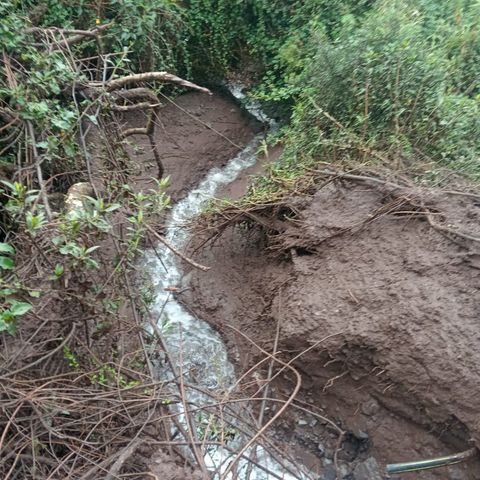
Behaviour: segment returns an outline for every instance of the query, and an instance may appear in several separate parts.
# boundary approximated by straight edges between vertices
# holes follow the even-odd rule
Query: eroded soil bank
[[[168,192],[176,202],[201,180],[211,168],[222,166],[238,153],[261,128],[260,124],[254,120],[237,105],[233,98],[216,93],[210,96],[202,93],[193,92],[184,94],[172,101],[166,100],[156,124],[155,137],[164,167],[166,176],[170,177],[170,185]],[[134,136],[134,141],[136,158],[138,162],[138,171],[136,177],[136,189],[154,187],[152,179],[157,177],[158,169],[146,136]],[[146,122],[143,115],[130,115],[126,120],[129,126],[141,126]]]
[[[190,270],[186,277],[182,299],[198,316],[214,325],[223,335],[240,372],[262,359],[262,354],[228,326],[233,325],[268,351],[272,352],[277,324],[279,328],[279,349],[284,360],[289,360],[318,342],[322,342],[293,363],[304,379],[300,402],[329,418],[349,432],[338,456],[340,478],[362,480],[382,478],[386,463],[423,459],[468,449],[470,439],[480,446],[480,338],[479,313],[480,249],[477,242],[447,238],[429,225],[424,216],[391,208],[392,197],[381,188],[353,182],[329,183],[310,197],[290,199],[295,215],[283,220],[281,232],[269,238],[261,228],[242,225],[230,228],[214,243],[197,252],[196,260],[212,267],[207,273]],[[276,432],[298,447],[300,460],[310,465],[324,478],[336,478],[333,463],[336,437],[328,427],[307,414],[290,413],[284,416]],[[478,199],[444,194],[433,191],[421,191],[422,199],[446,226],[453,225],[475,237],[480,237],[480,203]],[[480,479],[480,466],[477,460],[436,470],[400,475],[405,479]],[[283,399],[292,389],[291,377],[283,376],[274,385],[272,395]],[[380,466],[369,470],[373,456]]]

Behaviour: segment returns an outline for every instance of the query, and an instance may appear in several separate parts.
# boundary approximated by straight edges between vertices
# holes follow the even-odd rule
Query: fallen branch
[[[151,233],[163,244],[176,255],[189,264],[195,268],[206,272],[206,271],[210,270],[210,267],[204,266],[196,262],[185,255],[177,249],[170,244],[164,237],[159,234],[149,225],[145,225],[147,230]]]
[[[161,104],[153,104],[153,105],[147,102],[141,102],[141,103],[130,105],[115,105],[111,107],[113,111],[124,112],[139,110],[143,110],[156,108],[161,106]]]
[[[87,38],[96,38],[103,32],[112,26],[113,22],[110,23],[98,26],[90,30],[76,30],[62,29],[54,27],[45,28],[35,27],[27,30],[27,33],[41,33],[46,36],[50,35],[59,34],[64,38],[54,44],[61,49],[66,49],[74,45],[83,41]],[[65,35],[72,35],[71,37],[65,38]]]
[[[103,82],[90,82],[89,86],[94,88],[105,87],[108,92],[111,92],[128,86],[151,82],[157,82],[177,84],[189,88],[211,95],[213,93],[208,89],[174,75],[166,72],[145,72],[147,73],[134,74],[108,81],[105,85]]]
[[[430,226],[436,230],[437,230],[443,234],[445,234],[448,239],[451,235],[462,238],[467,240],[476,242],[480,242],[480,237],[475,237],[466,233],[443,226],[435,222],[433,218],[433,213],[427,208],[423,207],[424,213]]]
[[[122,467],[128,458],[132,456],[135,452],[146,440],[144,439],[136,438],[120,452],[118,458],[112,466],[109,471],[107,475],[104,476],[105,480],[113,480],[117,478],[120,471]]]

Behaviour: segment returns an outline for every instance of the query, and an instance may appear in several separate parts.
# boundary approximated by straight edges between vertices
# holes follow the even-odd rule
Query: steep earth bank
[[[215,242],[197,253],[196,259],[212,268],[208,273],[190,271],[186,277],[182,299],[196,314],[216,327],[224,337],[240,372],[258,362],[262,355],[228,326],[233,325],[268,351],[272,351],[277,324],[279,328],[279,348],[285,361],[319,343],[293,363],[303,376],[301,402],[328,417],[349,432],[338,456],[340,478],[362,480],[377,478],[367,466],[374,456],[381,472],[386,463],[423,459],[468,449],[471,438],[480,446],[480,348],[479,308],[480,250],[478,242],[447,238],[429,225],[425,218],[393,204],[391,195],[382,188],[345,182],[329,184],[311,196],[290,199],[295,216],[283,220],[281,232],[269,237],[259,228],[231,227]],[[306,415],[285,415],[276,431],[298,446],[301,461],[314,464],[323,478],[332,478],[335,437],[327,426]],[[475,237],[480,237],[480,203],[478,199],[423,190],[420,196],[433,212],[443,212],[434,217],[445,226],[453,225]],[[471,462],[446,468],[402,475],[402,479],[480,479],[480,463]],[[272,395],[283,398],[292,390],[291,378],[283,377],[275,383]]]
[[[170,186],[168,191],[173,201],[177,201],[202,179],[211,168],[221,166],[237,154],[262,126],[245,113],[235,102],[233,98],[216,93],[211,96],[196,92],[192,92],[180,96],[173,101],[165,100],[165,104],[156,123],[155,138],[165,170],[165,176],[170,176]],[[136,177],[136,189],[154,187],[152,179],[157,177],[158,170],[146,136],[136,136],[132,139],[135,146],[135,157],[138,161],[138,171]],[[129,115],[125,121],[131,126],[141,126],[146,119],[141,115]]]

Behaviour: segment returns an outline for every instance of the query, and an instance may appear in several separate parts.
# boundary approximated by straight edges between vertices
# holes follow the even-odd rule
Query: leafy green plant
[[[0,254],[3,254],[0,257],[0,268],[4,270],[12,270],[14,267],[14,260],[10,256],[15,254],[15,250],[10,244],[1,242],[0,245]],[[3,256],[6,254],[8,256]]]
[[[12,335],[16,333],[17,327],[17,319],[22,316],[29,312],[33,307],[30,303],[25,302],[21,302],[13,299],[9,299],[6,301],[7,307],[4,306],[0,314],[0,331],[6,331]]]
[[[293,101],[291,124],[284,132],[282,140],[286,146],[282,161],[285,167],[295,169],[310,165],[319,158],[340,157],[349,160],[374,161],[375,157],[368,152],[377,151],[395,167],[412,166],[414,171],[425,163],[430,170],[434,164],[447,166],[480,179],[478,156],[480,151],[479,128],[480,111],[478,73],[480,54],[478,6],[467,2],[435,2],[423,0],[419,2],[378,1],[361,9],[349,8],[349,2],[336,2],[322,12],[327,16],[313,15],[300,32],[291,34],[279,50],[273,71],[267,74],[256,94],[264,100],[278,102]],[[345,7],[343,13],[335,19],[331,14],[340,3]],[[476,59],[477,68],[473,67],[472,59]],[[308,36],[303,36],[302,31],[308,31]]]
[[[16,333],[18,318],[29,312],[33,307],[30,303],[19,301],[13,297],[22,286],[18,284],[12,287],[7,284],[2,275],[0,279],[0,332],[6,331],[12,335]],[[0,270],[13,270],[15,267],[14,255],[16,250],[8,243],[0,242]]]
[[[63,352],[64,358],[68,363],[69,367],[75,370],[77,370],[78,369],[80,365],[74,353],[73,353],[68,345],[64,345]]]
[[[72,263],[72,267],[75,268],[80,262],[88,268],[92,268],[97,269],[99,268],[98,262],[92,258],[90,254],[99,248],[99,246],[95,246],[89,247],[72,242],[68,242],[59,248],[59,252],[64,255],[71,257],[73,259]]]
[[[100,385],[104,387],[115,387],[117,386],[123,389],[128,388],[132,388],[140,384],[140,382],[136,380],[129,380],[124,376],[118,372],[116,368],[111,365],[105,364],[100,366],[96,372],[89,377],[90,381],[93,385]]]

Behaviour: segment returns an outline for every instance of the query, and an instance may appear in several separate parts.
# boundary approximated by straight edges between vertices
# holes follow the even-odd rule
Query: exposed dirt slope
[[[238,153],[253,136],[253,131],[260,129],[260,124],[254,121],[237,106],[232,99],[216,94],[209,96],[201,93],[194,92],[181,95],[171,103],[166,100],[156,124],[155,138],[165,170],[165,176],[169,176],[171,180],[169,192],[175,202],[201,180],[212,167],[221,166]],[[153,185],[151,178],[157,176],[158,170],[147,137],[143,136],[133,136],[133,141],[142,148],[137,155],[139,170],[137,176],[137,188]],[[145,118],[138,114],[127,118],[129,126],[143,125]]]
[[[271,351],[277,322],[280,326],[280,347],[288,359],[329,335],[334,335],[295,363],[304,377],[304,399],[350,430],[357,441],[345,461],[361,460],[373,454],[381,464],[426,458],[468,448],[468,438],[473,437],[480,446],[480,295],[480,244],[473,242],[453,242],[432,228],[423,217],[383,214],[370,223],[362,223],[392,200],[381,189],[351,184],[338,185],[330,184],[310,198],[291,200],[300,212],[273,241],[287,252],[286,258],[274,257],[265,250],[267,243],[262,232],[231,228],[213,245],[199,254],[199,261],[213,267],[208,273],[191,272],[186,281],[191,289],[182,296],[199,316],[215,325],[224,335],[240,368],[251,365],[257,355],[225,325],[232,324]],[[446,215],[445,225],[453,224],[480,238],[480,203],[474,199],[432,192],[422,192],[427,205]],[[302,442],[317,456],[326,456],[319,444],[328,444],[328,434],[323,426],[298,426],[290,418],[285,425],[293,441]],[[423,479],[480,479],[479,464],[471,464],[401,477]],[[286,380],[277,385],[277,394],[289,390]],[[344,466],[345,479],[353,473],[353,464]]]

